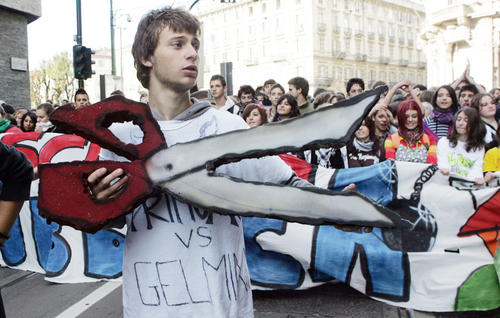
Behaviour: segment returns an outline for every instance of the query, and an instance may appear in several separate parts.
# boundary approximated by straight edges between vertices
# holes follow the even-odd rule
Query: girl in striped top
[[[454,119],[454,116],[458,109],[458,101],[454,89],[448,85],[443,85],[437,90],[432,99],[432,105],[434,108],[430,116],[424,118],[424,132],[435,139],[436,141],[443,137],[447,136],[452,131]]]

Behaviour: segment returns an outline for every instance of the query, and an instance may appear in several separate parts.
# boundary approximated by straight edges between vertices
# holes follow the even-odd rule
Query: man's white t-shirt
[[[247,267],[241,218],[213,213],[183,203],[169,195],[162,193],[149,199],[132,213],[127,215],[127,232],[124,250],[123,273],[123,304],[125,317],[253,317],[252,297],[249,274]],[[183,121],[158,121],[168,146],[181,142],[186,142],[238,129],[249,129],[241,118],[212,108],[206,103],[209,109],[200,116]],[[283,183],[292,177],[292,170],[278,157],[266,157],[258,159],[249,159],[219,167],[216,171],[247,180]],[[125,143],[141,143],[138,127],[131,124],[122,124],[112,132]],[[111,152],[103,149],[100,154],[101,159],[119,161],[124,159]]]

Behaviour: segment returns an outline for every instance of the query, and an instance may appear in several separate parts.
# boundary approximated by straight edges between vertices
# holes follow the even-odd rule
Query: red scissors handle
[[[139,161],[131,162],[98,161],[90,162],[75,162],[39,165],[40,181],[38,205],[40,215],[63,225],[69,225],[84,232],[94,233],[101,229],[105,224],[114,219],[126,214],[142,203],[153,190],[153,185],[147,175],[143,163]],[[98,200],[94,199],[88,186],[87,178],[92,172],[104,166],[109,172],[121,167],[130,179],[124,184],[121,194],[114,198]]]
[[[148,105],[142,103],[138,103],[127,99],[122,96],[114,96],[100,102],[84,108],[75,109],[70,105],[66,105],[59,108],[51,114],[50,121],[58,127],[70,133],[74,133],[115,153],[132,161],[135,160],[146,159],[156,152],[167,148],[164,136],[157,122],[153,117]],[[136,145],[122,143],[108,128],[114,123],[121,123],[131,121],[140,127],[144,134],[143,143]]]

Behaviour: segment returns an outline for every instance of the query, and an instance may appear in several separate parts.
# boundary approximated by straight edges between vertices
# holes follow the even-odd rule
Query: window
[[[384,81],[388,80],[387,79],[386,71],[380,71],[380,80]]]
[[[373,31],[373,26],[371,22],[369,23],[368,24],[368,32],[372,33]]]
[[[276,0],[276,9],[279,10],[281,6],[281,1],[280,0]]]
[[[368,3],[367,6],[367,11],[368,17],[372,16],[373,14],[373,5],[372,3]]]
[[[318,21],[319,23],[323,23],[324,22],[324,18],[322,17],[324,17],[322,12],[318,13]]]
[[[227,52],[223,52],[225,53],[222,53],[222,61],[223,63],[227,62]]]
[[[364,76],[364,71],[361,69],[357,69],[356,72],[356,77],[359,78],[363,78]]]
[[[253,6],[250,6],[249,9],[249,16],[252,16],[253,14]]]
[[[320,37],[319,42],[319,50],[321,51],[325,51],[325,39],[324,37]]]
[[[394,14],[393,9],[389,9],[388,12],[388,19],[391,21],[393,21],[394,17]]]
[[[382,25],[378,25],[378,31],[379,35],[383,35],[385,34],[385,30],[383,26]]]
[[[355,30],[360,30],[360,22],[361,21],[357,20],[355,22]]]
[[[373,43],[369,43],[369,56],[372,57],[373,57],[374,53],[374,45]]]
[[[360,5],[359,1],[356,1],[355,4],[355,11],[358,12],[360,11]]]
[[[412,14],[408,13],[408,24],[412,24]]]
[[[361,44],[360,42],[356,42],[356,52],[357,54],[361,54]]]
[[[345,9],[348,10],[349,10],[349,0],[345,0]]]
[[[384,19],[384,11],[382,6],[379,6],[378,9],[378,16],[380,19]]]
[[[393,27],[389,27],[388,30],[388,35],[391,36],[389,37],[394,36],[394,32]]]
[[[382,44],[380,47],[380,57],[384,57],[384,47]]]
[[[412,61],[412,51],[410,48],[408,51],[408,60],[410,64]]]
[[[350,40],[348,39],[346,39],[345,46],[346,50],[346,54],[350,54]]]
[[[335,52],[337,52],[341,51],[341,41],[338,39],[333,41],[333,51]]]
[[[404,18],[403,20],[403,12],[399,11],[398,12],[398,20],[399,22],[403,22]]]
[[[266,3],[262,3],[262,13],[266,13],[266,9],[268,9],[266,7]]]
[[[253,30],[252,25],[249,25],[249,30],[248,28],[249,32],[248,30],[249,34],[251,34],[253,33]]]
[[[390,56],[389,56],[391,60],[394,60],[394,49],[393,47],[389,47],[389,52]]]
[[[346,18],[344,20],[344,26],[345,28],[349,28],[349,20],[350,19]]]
[[[324,77],[323,78],[327,77],[327,66],[323,65],[320,65],[320,77]]]
[[[240,50],[237,50],[236,55],[236,60],[239,61],[240,61]]]
[[[301,0],[296,0],[296,5],[300,5],[301,4]]]
[[[227,13],[224,13],[224,22],[228,23],[227,22]]]
[[[323,0],[318,0],[318,3],[323,4]]]
[[[333,6],[336,7],[337,7],[337,0],[333,0],[332,3],[333,1]]]
[[[399,51],[399,57],[400,59],[404,59],[404,53],[402,48],[400,48]]]

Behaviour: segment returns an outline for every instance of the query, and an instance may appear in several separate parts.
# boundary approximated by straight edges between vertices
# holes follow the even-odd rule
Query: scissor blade
[[[315,225],[332,224],[345,224],[363,226],[412,228],[412,224],[394,212],[376,203],[372,200],[356,191],[335,192],[330,190],[315,188],[300,188],[263,183],[249,182],[225,176],[214,176],[213,172],[202,170],[184,176],[166,183],[162,185],[165,191],[171,194],[179,200],[197,207],[223,214],[245,216],[275,218],[290,221]]]
[[[358,128],[371,109],[377,102],[381,94],[387,90],[387,86],[383,86],[374,90],[358,95],[329,107],[322,108],[313,112],[305,114],[299,117],[250,129],[239,130],[186,143],[177,144],[152,156],[146,165],[150,177],[154,184],[160,184],[172,179],[178,178],[191,171],[201,170],[207,167],[211,169],[223,164],[240,160],[246,158],[252,158],[298,151],[308,149],[318,149],[324,147],[341,147],[346,144],[350,137]]]

